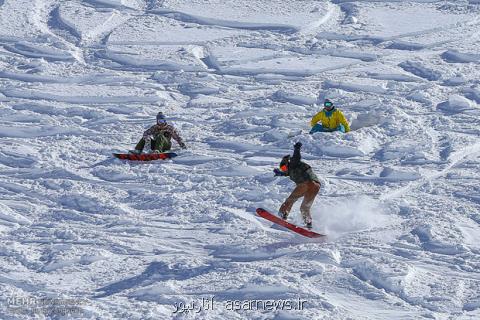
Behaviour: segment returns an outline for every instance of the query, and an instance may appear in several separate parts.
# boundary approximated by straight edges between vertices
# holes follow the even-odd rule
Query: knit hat
[[[157,123],[157,124],[162,123],[166,123],[166,119],[163,113],[164,112],[159,112],[156,117]]]

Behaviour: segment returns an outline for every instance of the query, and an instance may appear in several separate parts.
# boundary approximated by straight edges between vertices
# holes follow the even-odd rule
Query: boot
[[[307,229],[311,229],[312,227],[312,218],[310,216],[306,216],[305,214],[304,219],[305,225]]]

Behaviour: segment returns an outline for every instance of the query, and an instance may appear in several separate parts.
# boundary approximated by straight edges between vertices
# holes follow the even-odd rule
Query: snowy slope
[[[164,319],[478,319],[480,315],[480,128],[480,2],[476,0],[357,1],[141,0],[0,0],[0,319]],[[303,157],[321,178],[322,188],[313,208],[314,230],[328,234],[327,239],[312,241],[273,226],[255,215],[255,207],[277,210],[294,186],[290,180],[273,177],[272,170],[297,141],[303,142]],[[112,158],[111,153],[131,149],[161,110],[181,133],[189,148],[182,151],[174,144],[178,157],[164,162],[127,163]],[[309,121],[327,96],[343,110],[352,125],[353,132],[308,135]],[[273,309],[229,310],[228,302],[305,300],[302,310]],[[291,215],[293,222],[301,223],[297,203]],[[213,308],[200,307],[203,300],[213,298]],[[56,309],[40,298],[58,299]]]

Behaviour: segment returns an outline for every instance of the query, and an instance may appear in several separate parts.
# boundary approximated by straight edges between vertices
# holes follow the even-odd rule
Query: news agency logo
[[[83,314],[83,310],[81,306],[90,304],[87,299],[77,299],[73,298],[69,299],[65,298],[35,297],[29,296],[11,296],[7,298],[7,306],[8,310],[11,314],[32,316],[35,315],[41,315],[50,317],[67,316],[78,316]]]

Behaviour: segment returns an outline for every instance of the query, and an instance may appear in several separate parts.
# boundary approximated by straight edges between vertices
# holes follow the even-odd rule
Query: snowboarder
[[[324,104],[324,108],[314,116],[311,120],[311,128],[310,134],[317,132],[327,132],[340,131],[345,133],[350,131],[349,125],[342,112],[338,109],[336,109],[332,102],[328,99],[325,99]]]
[[[185,144],[174,127],[167,123],[166,119],[163,113],[159,112],[156,118],[157,123],[144,132],[141,140],[136,144],[135,150],[131,150],[130,153],[141,154],[146,144],[150,146],[151,152],[156,153],[161,153],[171,149],[171,137],[179,144],[182,149],[186,148]]]
[[[307,228],[312,228],[312,220],[310,210],[316,196],[320,189],[320,182],[310,166],[301,160],[300,150],[303,143],[297,142],[294,146],[294,151],[293,156],[287,155],[283,157],[280,163],[280,169],[274,169],[275,176],[289,176],[290,179],[296,183],[296,186],[290,195],[281,206],[279,210],[279,215],[286,220],[293,205],[299,198],[303,197],[303,200],[300,209],[303,218]]]

